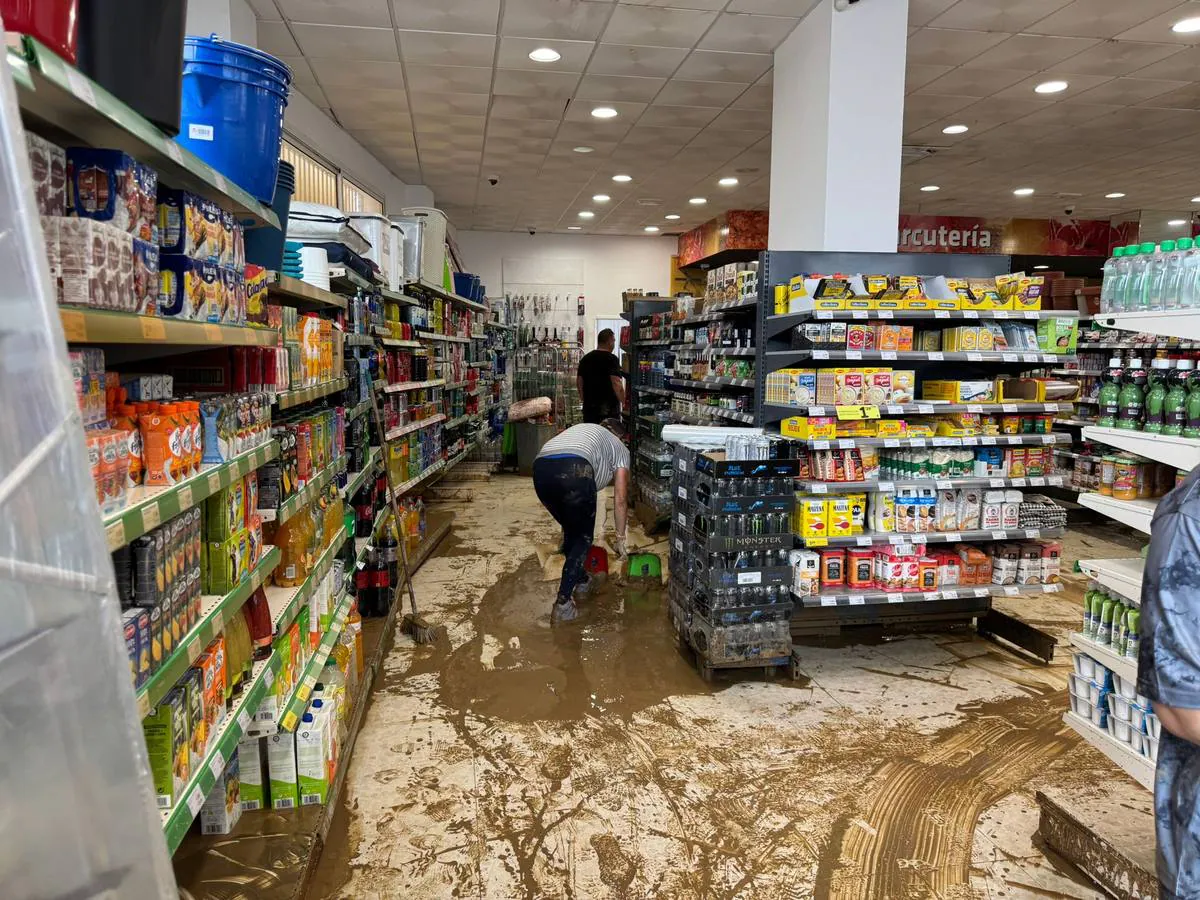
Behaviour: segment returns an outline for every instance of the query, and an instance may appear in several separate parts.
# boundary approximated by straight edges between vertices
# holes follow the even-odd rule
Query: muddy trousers
[[[592,466],[583,458],[571,455],[541,457],[533,465],[533,482],[537,498],[563,528],[563,548],[565,559],[558,594],[558,602],[565,602],[570,599],[576,586],[585,580],[584,562],[593,540],[597,505],[597,493]]]

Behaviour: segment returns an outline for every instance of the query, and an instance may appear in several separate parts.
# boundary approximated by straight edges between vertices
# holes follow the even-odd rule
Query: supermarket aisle
[[[674,647],[658,593],[605,589],[573,627],[550,629],[547,618],[555,583],[544,576],[536,550],[555,536],[525,479],[499,478],[480,486],[470,503],[457,506],[455,535],[415,578],[431,617],[450,624],[450,646],[435,650],[397,645],[359,737],[339,811],[310,898],[730,897],[1097,897],[1096,892],[1045,856],[1030,841],[1038,823],[1033,791],[1049,786],[1079,791],[1113,775],[1111,765],[1061,726],[1069,654],[1051,668],[1030,665],[971,635],[946,635],[806,650],[807,683],[762,683],[760,675],[707,687]],[[1074,627],[1081,581],[1068,591],[1024,606],[1027,618],[1049,629]],[[1070,537],[1068,559],[1113,551],[1091,530]]]

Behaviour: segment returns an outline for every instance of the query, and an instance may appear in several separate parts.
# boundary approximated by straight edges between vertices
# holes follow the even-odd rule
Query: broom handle
[[[389,442],[386,437],[386,432],[377,400],[377,390],[372,382],[370,396],[373,417],[381,442],[382,463],[384,469],[389,501],[391,506],[397,533],[397,541],[400,548],[403,571],[413,617],[419,616],[408,561],[406,536],[400,533],[399,528],[401,517],[399,512],[398,499],[393,488],[387,456]]]

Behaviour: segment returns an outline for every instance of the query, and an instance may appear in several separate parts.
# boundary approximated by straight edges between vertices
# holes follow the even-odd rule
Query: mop
[[[393,488],[390,470],[387,457],[388,444],[386,432],[377,400],[376,391],[372,385],[370,395],[373,418],[381,443],[381,451],[384,455],[383,464],[389,500],[392,509],[393,521],[397,530],[397,540],[401,553],[402,571],[409,599],[411,613],[403,616],[401,627],[402,631],[410,635],[416,644],[434,644],[445,634],[445,628],[429,624],[418,611],[413,583],[408,561],[406,536],[399,534],[399,524],[402,520],[399,512],[398,499]]]

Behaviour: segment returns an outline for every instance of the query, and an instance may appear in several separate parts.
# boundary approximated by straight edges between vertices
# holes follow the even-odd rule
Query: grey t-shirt
[[[603,426],[592,424],[579,424],[567,429],[549,440],[539,453],[537,458],[565,455],[577,456],[587,461],[592,467],[597,490],[601,490],[610,484],[617,468],[630,469],[630,459],[628,450],[620,440]]]
[[[1139,650],[1137,692],[1151,700],[1179,708],[1200,709],[1200,469],[1195,469],[1184,482],[1160,501],[1152,521],[1152,534],[1143,577],[1141,601],[1141,637]],[[1155,784],[1155,804],[1157,843],[1157,872],[1161,885],[1161,900],[1200,898],[1200,747],[1161,729]]]

